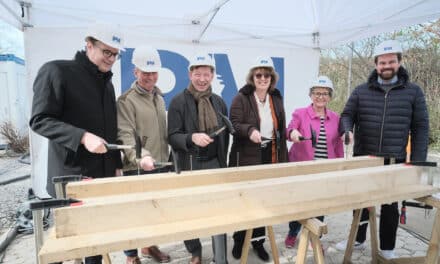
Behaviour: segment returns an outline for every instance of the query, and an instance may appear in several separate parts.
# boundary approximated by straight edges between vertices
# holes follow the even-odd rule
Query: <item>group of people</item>
[[[42,66],[34,82],[34,93],[30,126],[37,133],[49,139],[48,182],[56,175],[79,174],[98,178],[103,177],[163,172],[164,168],[156,168],[155,164],[169,160],[169,147],[176,153],[178,165],[182,170],[194,170],[322,159],[338,158],[344,156],[342,137],[347,133],[352,142],[354,134],[354,155],[383,155],[387,164],[392,157],[398,162],[405,161],[408,134],[411,133],[411,160],[421,161],[426,159],[428,138],[428,114],[423,92],[418,86],[410,82],[407,71],[401,66],[402,50],[396,41],[386,41],[377,47],[375,53],[375,67],[366,83],[359,86],[352,93],[340,117],[326,106],[336,90],[327,76],[318,76],[309,89],[310,105],[295,110],[287,127],[283,98],[276,86],[278,79],[272,60],[268,57],[259,57],[250,67],[245,84],[234,98],[229,111],[229,118],[235,129],[228,157],[229,132],[213,133],[225,125],[222,115],[228,117],[228,109],[222,98],[213,92],[211,84],[215,75],[215,63],[208,54],[196,55],[189,63],[189,84],[184,90],[173,98],[166,114],[165,103],[157,83],[161,62],[157,50],[147,46],[140,46],[134,50],[132,59],[136,79],[128,90],[116,100],[111,78],[111,68],[123,49],[121,42],[122,37],[111,29],[97,27],[86,36],[86,50],[77,52],[73,60],[51,61]],[[397,203],[382,205],[380,225],[380,246],[385,257],[393,258],[398,218]],[[213,260],[216,264],[227,263],[226,233],[212,236]],[[252,245],[255,252],[262,261],[269,261],[269,255],[263,246],[265,227],[254,228]],[[202,246],[199,239],[183,241],[191,255],[190,264],[202,263]],[[142,149],[141,157],[136,157],[135,150],[113,151],[106,149],[106,143],[134,145],[138,135]],[[141,248],[141,255],[154,257],[159,263],[170,262],[170,256],[155,246]],[[238,231],[233,234],[234,244],[232,250],[233,257],[240,259],[246,231]],[[301,226],[298,222],[291,222],[285,242],[286,247],[294,247]],[[127,264],[141,264],[137,249],[125,250]],[[365,241],[366,223],[359,228],[355,248],[360,248]],[[101,263],[101,256],[90,256],[85,259],[86,264]],[[312,133],[316,134],[316,146],[306,139],[311,137]],[[53,186],[48,183],[48,192],[53,195]],[[292,142],[291,149],[287,151],[287,140]],[[345,250],[346,241],[337,246]],[[365,209],[362,217],[369,217]]]

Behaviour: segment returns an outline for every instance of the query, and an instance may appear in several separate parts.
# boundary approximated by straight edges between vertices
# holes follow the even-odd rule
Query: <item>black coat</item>
[[[33,131],[49,139],[48,162],[48,193],[54,196],[51,178],[55,176],[74,174],[79,174],[96,178],[115,176],[115,170],[122,167],[121,159],[119,151],[111,151],[104,154],[95,154],[88,152],[80,142],[83,134],[87,131],[101,137],[110,143],[116,143],[117,133],[117,121],[115,95],[113,86],[111,82],[112,72],[102,73],[88,58],[84,52],[78,52],[73,60],[61,60],[48,62],[41,67],[35,80],[33,88],[34,92],[30,125]]]
[[[196,103],[194,98],[189,91],[186,89],[173,98],[169,106],[167,118],[168,118],[168,140],[170,145],[177,154],[179,162],[179,167],[183,170],[189,170],[191,167],[191,159],[193,163],[193,167],[198,167],[196,163],[198,162],[196,158],[199,154],[200,148],[192,142],[192,133],[199,133],[198,111]],[[227,167],[227,154],[229,142],[229,134],[226,129],[215,138],[215,142],[217,145],[217,157],[221,167]],[[226,105],[221,97],[213,93],[210,98],[213,107],[216,113],[220,112],[227,117],[227,109]],[[218,127],[224,126],[223,119],[217,114]]]
[[[353,131],[353,124],[355,127],[355,134],[354,155],[377,155],[390,156],[399,159],[405,159],[406,155],[406,148],[409,132],[411,132],[411,161],[422,161],[426,160],[428,144],[429,120],[424,94],[420,87],[413,83],[409,82],[409,77],[407,71],[401,66],[398,71],[398,83],[387,92],[381,88],[377,80],[378,76],[376,69],[372,72],[367,82],[355,88],[348,101],[341,115],[340,124],[340,132],[349,131]]]
[[[233,141],[229,158],[229,166],[237,166],[237,158],[240,166],[247,165],[256,165],[261,164],[261,146],[251,141],[249,137],[252,131],[256,129],[260,132],[260,120],[257,103],[254,95],[253,94],[256,88],[250,85],[245,85],[234,98],[231,105],[230,118],[235,130]],[[278,151],[278,156],[279,162],[288,162],[286,139],[286,126],[285,111],[283,105],[283,99],[278,89],[276,89],[269,93],[273,101],[275,112],[278,122],[278,131],[280,135],[280,139]]]

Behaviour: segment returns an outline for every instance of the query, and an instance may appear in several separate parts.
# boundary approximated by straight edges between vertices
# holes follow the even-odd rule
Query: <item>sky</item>
[[[23,33],[15,28],[6,23],[0,19],[0,54],[13,54],[18,57],[24,59],[24,46]]]

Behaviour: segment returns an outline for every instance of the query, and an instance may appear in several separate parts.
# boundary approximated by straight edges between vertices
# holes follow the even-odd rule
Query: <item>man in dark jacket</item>
[[[168,140],[170,145],[176,152],[178,157],[179,165],[182,170],[194,170],[218,168],[222,168],[227,166],[226,159],[229,141],[229,135],[225,130],[216,136],[210,137],[211,133],[224,126],[223,121],[219,114],[220,112],[227,117],[227,107],[221,97],[213,93],[211,85],[214,76],[215,66],[213,59],[208,55],[198,55],[192,60],[189,67],[189,74],[190,82],[189,87],[179,94],[174,97],[169,106],[168,113]],[[226,234],[212,236],[213,240],[214,259],[216,264],[223,264],[227,263],[226,252]],[[192,239],[184,242],[187,249],[192,255],[191,264],[201,264],[202,249],[201,244],[199,239]]]
[[[364,155],[375,155],[385,157],[385,164],[389,164],[391,159],[398,163],[404,163],[406,156],[406,148],[409,134],[411,134],[411,161],[425,161],[427,156],[429,121],[426,103],[422,89],[415,84],[410,82],[407,71],[401,66],[402,50],[398,41],[390,40],[382,43],[375,48],[375,69],[371,74],[367,82],[355,88],[344,108],[340,121],[340,133],[349,133],[352,142],[354,126],[354,148],[353,152],[355,156]],[[393,258],[399,215],[397,202],[390,204],[381,205],[380,234],[380,246],[382,255],[386,258]],[[362,224],[359,228],[354,248],[361,248],[366,238],[367,224]],[[368,211],[363,209],[361,221],[368,220]],[[346,242],[337,243],[337,248],[345,250]]]
[[[86,38],[86,50],[77,52],[73,60],[61,60],[48,62],[41,67],[35,80],[33,88],[34,93],[30,126],[35,132],[49,139],[48,162],[48,181],[47,188],[50,195],[54,196],[54,189],[51,181],[52,177],[73,174],[88,176],[95,178],[114,176],[120,174],[122,166],[121,157],[119,151],[106,152],[105,142],[116,143],[117,135],[117,124],[115,94],[111,79],[112,75],[111,68],[119,56],[119,51],[123,49],[121,43],[121,36],[104,25],[96,25],[91,28]],[[85,258],[85,264],[101,263],[101,256],[94,256]]]

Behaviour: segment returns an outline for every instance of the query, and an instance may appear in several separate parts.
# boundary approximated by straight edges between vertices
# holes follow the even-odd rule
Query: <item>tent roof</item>
[[[266,1],[244,0],[164,0],[156,1],[126,0],[122,1],[112,0],[34,0],[30,1],[0,0],[0,18],[21,29],[26,26],[56,28],[85,27],[95,21],[120,24],[123,29],[157,38],[178,41],[222,45],[259,46],[282,47],[290,48],[295,47],[328,48],[359,39],[398,29],[403,27],[440,18],[440,0],[374,0],[364,1],[342,0],[278,0]]]

